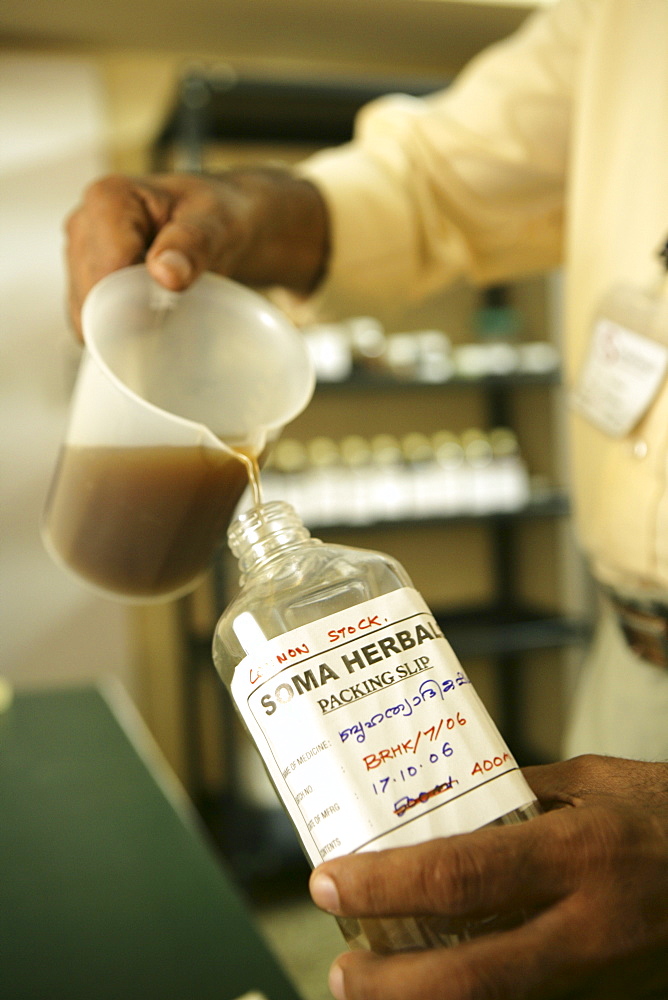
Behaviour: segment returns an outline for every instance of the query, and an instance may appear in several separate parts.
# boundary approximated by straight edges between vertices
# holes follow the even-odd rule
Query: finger
[[[129,179],[120,177],[108,177],[94,183],[85,193],[83,202],[66,221],[66,253],[69,275],[68,291],[70,314],[75,330],[80,334],[80,312],[84,299],[94,284],[113,271],[141,261],[155,231],[156,222],[147,209],[146,200],[141,196],[138,185]],[[163,213],[168,210],[165,204],[161,209]],[[165,192],[162,199],[168,200]]]
[[[555,764],[530,766],[523,768],[522,772],[543,809],[548,810],[560,807],[564,805],[574,805],[578,802],[577,797],[574,793],[578,783],[574,782],[574,770],[572,761],[566,761]]]
[[[577,806],[604,796],[626,797],[631,796],[637,799],[641,795],[646,793],[649,799],[655,798],[657,789],[665,787],[668,770],[665,763],[636,761],[597,755],[583,755],[560,763],[526,768],[523,773],[545,809],[568,804]]]
[[[159,229],[146,256],[147,267],[154,277],[173,290],[182,290],[206,270],[222,274],[230,274],[234,269],[235,261],[245,252],[249,239],[249,201],[245,194],[230,185],[223,186],[221,181],[216,188],[202,185],[191,189],[175,199],[169,218]],[[171,180],[167,179],[163,182],[168,186]],[[179,178],[182,187],[185,182]]]
[[[146,257],[146,264],[152,276],[167,287],[175,291],[182,291],[199,276],[207,270],[224,273],[229,269],[225,265],[233,250],[229,245],[229,230],[218,220],[214,221],[211,215],[188,212],[178,214],[160,230]]]
[[[587,952],[586,931],[568,935],[574,928],[568,906],[562,905],[514,930],[469,941],[450,949],[437,949],[381,957],[368,952],[350,952],[339,957],[332,967],[329,981],[330,989],[336,1000],[436,1000],[529,1000],[572,996],[571,991],[594,972],[596,964]]]
[[[436,840],[407,848],[345,856],[320,865],[311,875],[310,888],[315,904],[337,915],[368,916],[430,914],[457,916],[482,916],[524,908],[538,908],[572,890],[580,875],[577,860],[573,860],[572,837],[583,837],[583,830],[571,830],[570,815],[574,809],[546,814],[516,826],[485,828],[469,834]]]

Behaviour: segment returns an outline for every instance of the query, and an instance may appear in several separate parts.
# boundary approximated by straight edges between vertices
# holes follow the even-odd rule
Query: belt
[[[668,669],[668,605],[652,600],[639,600],[623,597],[608,588],[603,588],[616,615],[618,624],[631,651],[640,658],[656,666]]]

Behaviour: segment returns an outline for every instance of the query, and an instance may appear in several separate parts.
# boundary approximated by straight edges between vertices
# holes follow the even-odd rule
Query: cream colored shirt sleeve
[[[645,289],[658,278],[656,251],[668,232],[668,0],[565,0],[530,18],[515,35],[479,56],[447,91],[424,100],[388,96],[360,114],[353,143],[311,158],[302,169],[321,187],[331,210],[333,251],[330,270],[315,306],[331,315],[412,301],[462,276],[479,283],[492,283],[564,263],[567,277],[564,310],[564,361],[567,389],[574,385],[586,356],[594,314],[601,297],[619,280]],[[579,538],[599,579],[631,591],[668,592],[668,378],[664,381],[649,410],[628,436],[614,439],[575,412],[570,417],[570,444],[575,521]]]
[[[545,14],[532,16],[517,34],[478,57],[449,89],[424,100],[397,95],[380,99],[361,111],[352,144],[316,155],[301,168],[320,186],[331,208],[333,250],[329,275],[321,300],[326,312],[338,299],[368,307],[375,301],[413,301],[461,276],[483,284],[558,265],[562,255],[564,179],[566,169],[573,82],[578,73],[579,46],[592,0],[567,0]]]

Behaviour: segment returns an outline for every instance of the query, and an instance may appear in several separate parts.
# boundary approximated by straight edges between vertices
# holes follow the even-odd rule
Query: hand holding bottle
[[[323,858],[414,844],[492,824],[522,824],[540,812],[535,797],[431,613],[402,566],[387,554],[333,544],[311,537],[295,510],[284,502],[263,503],[240,515],[227,534],[241,572],[240,591],[217,622],[213,645],[214,662],[286,808],[308,859],[316,866]],[[366,947],[382,954],[445,946],[495,930],[500,924],[487,912],[482,921],[388,912],[387,919],[338,921],[350,947]],[[524,913],[505,914],[502,925],[523,920]]]
[[[328,253],[328,221],[324,200],[313,184],[284,169],[256,167],[228,171],[216,177],[181,174],[158,175],[136,178],[109,175],[88,187],[81,204],[71,215],[67,224],[67,255],[70,281],[69,304],[73,324],[80,337],[80,308],[91,286],[113,271],[145,260],[151,275],[168,289],[181,291],[206,269],[255,287],[281,285],[299,294],[311,293],[324,271]]]
[[[485,829],[408,848],[337,858],[315,869],[310,886],[315,903],[339,916],[352,917],[412,914],[445,914],[471,918],[523,909],[536,914],[524,924],[509,931],[469,941],[454,948],[381,957],[369,952],[344,953],[333,966],[329,986],[337,1000],[510,1000],[646,1000],[668,996],[668,765],[590,756],[524,771],[546,812],[529,823]]]

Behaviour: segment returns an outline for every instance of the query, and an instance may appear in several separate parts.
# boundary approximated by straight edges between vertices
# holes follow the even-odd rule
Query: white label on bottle
[[[419,592],[405,587],[271,639],[237,665],[231,692],[314,865],[327,858],[358,851],[401,846],[475,829],[535,800],[534,795]]]

